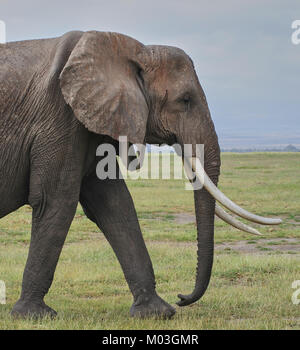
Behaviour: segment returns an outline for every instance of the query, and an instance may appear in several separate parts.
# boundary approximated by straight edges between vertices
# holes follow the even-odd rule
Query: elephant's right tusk
[[[242,231],[257,235],[262,235],[259,231],[249,226],[238,220],[229,214],[224,210],[217,204],[216,205],[215,210],[215,214],[221,219],[232,226]]]
[[[244,209],[240,207],[223,194],[214,184],[206,173],[199,159],[195,157],[191,157],[189,158],[187,157],[184,159],[188,161],[189,165],[193,169],[197,176],[199,180],[203,185],[206,190],[219,202],[225,207],[237,215],[241,217],[250,221],[265,225],[277,225],[283,222],[281,219],[275,219],[267,218],[253,214]]]

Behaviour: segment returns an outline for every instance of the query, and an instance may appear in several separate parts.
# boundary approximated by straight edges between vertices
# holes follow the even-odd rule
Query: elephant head
[[[60,75],[61,89],[65,100],[71,107],[76,117],[92,132],[109,136],[117,141],[120,136],[127,136],[130,143],[181,144],[192,144],[193,153],[189,155],[182,154],[192,169],[203,169],[203,174],[198,174],[203,184],[203,188],[194,190],[194,200],[197,225],[198,257],[195,290],[189,295],[180,295],[179,305],[184,306],[196,301],[204,294],[210,279],[213,261],[214,239],[214,221],[215,213],[230,224],[248,232],[259,233],[255,230],[240,222],[215,204],[215,199],[234,213],[251,221],[266,224],[278,224],[282,220],[262,218],[239,207],[218,190],[217,185],[220,172],[220,150],[216,133],[204,92],[197,77],[192,61],[186,53],[178,48],[166,46],[146,46],[131,38],[121,34],[98,32],[85,32],[73,50]],[[204,144],[204,165],[196,159],[196,144]]]

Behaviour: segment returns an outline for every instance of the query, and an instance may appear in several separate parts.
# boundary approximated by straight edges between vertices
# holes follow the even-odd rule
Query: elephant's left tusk
[[[257,235],[262,235],[259,231],[249,226],[238,220],[229,214],[224,210],[217,204],[216,205],[215,210],[215,214],[221,219],[232,226],[242,231]]]
[[[253,214],[244,209],[240,207],[223,194],[214,184],[206,173],[199,159],[195,157],[186,157],[185,160],[188,160],[189,166],[193,169],[197,176],[199,180],[207,191],[219,202],[225,207],[237,215],[250,221],[265,225],[276,225],[282,223],[282,219],[275,219],[267,218]]]

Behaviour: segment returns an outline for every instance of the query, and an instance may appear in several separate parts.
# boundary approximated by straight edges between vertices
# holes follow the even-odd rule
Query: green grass
[[[294,291],[291,286],[293,280],[300,280],[299,253],[294,250],[279,250],[281,244],[297,247],[300,243],[300,196],[300,153],[266,153],[234,154],[224,153],[222,157],[222,170],[219,186],[230,198],[250,211],[261,215],[283,217],[284,223],[277,227],[261,227],[262,238],[242,233],[220,221],[216,221],[215,240],[217,244],[228,243],[230,247],[216,251],[212,277],[208,290],[200,301],[188,307],[178,308],[173,320],[139,320],[130,318],[129,314],[132,298],[115,255],[97,227],[85,217],[80,205],[73,222],[57,268],[53,285],[45,299],[46,303],[60,312],[55,320],[14,320],[8,314],[20,294],[22,275],[27,256],[30,237],[31,208],[26,206],[0,220],[0,280],[6,281],[7,305],[0,305],[0,329],[300,329],[300,314],[299,305],[294,305],[291,300]],[[135,202],[142,229],[154,266],[158,293],[171,304],[176,304],[178,293],[189,293],[193,289],[196,262],[195,223],[181,223],[176,219],[178,214],[193,214],[193,193],[184,189],[185,180],[126,180]],[[256,254],[235,250],[233,245],[239,241],[244,241],[246,246],[257,249]]]

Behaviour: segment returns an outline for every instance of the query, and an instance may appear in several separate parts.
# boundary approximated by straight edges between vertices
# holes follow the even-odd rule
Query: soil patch
[[[186,213],[179,213],[175,214],[171,214],[174,216],[174,221],[179,224],[183,224],[196,223],[196,220],[195,215]]]
[[[266,239],[248,240],[232,242],[216,243],[215,248],[216,251],[234,251],[247,254],[266,254],[274,252],[278,252],[290,254],[300,254],[300,239],[296,238],[274,238],[272,239]],[[148,243],[156,245],[160,245],[179,246],[196,246],[195,242],[182,242],[160,241],[150,241],[149,239]]]
[[[233,242],[225,242],[220,244],[216,244],[215,247],[216,250],[231,250],[246,253],[265,253],[275,251],[285,252],[300,253],[300,240],[296,238],[275,238],[273,239],[263,239],[247,241],[247,240],[243,241]]]

